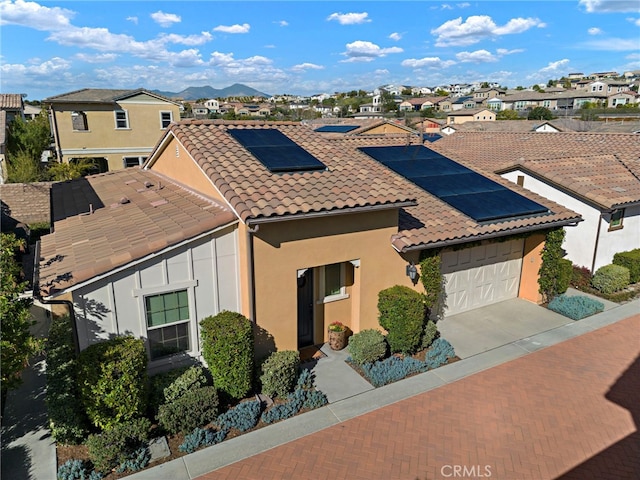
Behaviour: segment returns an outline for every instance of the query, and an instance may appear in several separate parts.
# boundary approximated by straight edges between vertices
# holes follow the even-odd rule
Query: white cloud
[[[463,63],[469,63],[467,62],[478,63],[484,63],[495,62],[499,59],[488,51],[483,49],[472,52],[461,52],[456,55],[457,60]]]
[[[292,67],[292,70],[296,72],[303,72],[307,70],[321,70],[325,68],[325,67],[316,64],[310,63],[301,63],[303,64],[299,64]]]
[[[346,25],[367,23],[372,21],[368,17],[368,12],[363,12],[361,13],[349,13],[345,14],[339,13],[333,13],[327,17],[327,21],[337,20],[341,25]]]
[[[279,21],[274,23],[277,23],[279,26],[284,27],[289,25],[289,23],[287,21],[283,20]]]
[[[364,41],[356,41],[346,45],[346,51],[342,54],[350,58],[342,62],[367,61],[371,61],[377,58],[386,56],[388,54],[403,52],[403,49],[399,47],[382,48],[372,42]]]
[[[437,28],[432,30],[431,33],[437,36],[436,45],[441,47],[448,46],[465,46],[474,44],[486,38],[491,38],[503,35],[521,33],[533,27],[543,28],[547,25],[536,18],[515,18],[508,21],[505,25],[499,26],[495,24],[491,17],[484,15],[478,16],[470,16],[463,22],[461,17],[446,22]]]
[[[564,70],[569,62],[569,59],[562,59],[562,60],[551,62],[545,67],[539,69],[538,73],[541,75],[554,75],[563,73]],[[529,77],[536,77],[533,75]]]
[[[524,49],[514,49],[510,50],[501,48],[498,48],[496,51],[497,54],[501,56],[515,54],[524,52]]]
[[[374,74],[377,75],[389,75],[389,70],[385,69],[376,69],[375,71],[374,69]]]
[[[626,56],[625,57],[626,59],[631,60],[640,60],[640,53],[633,53]]]
[[[19,25],[45,31],[63,29],[69,27],[71,19],[75,16],[75,12],[58,7],[51,8],[42,6],[34,2],[28,2],[21,0],[16,0],[15,2],[5,1],[0,2],[0,25]]]
[[[441,6],[441,10],[453,10],[453,7],[451,5],[447,4],[442,4]]]
[[[446,68],[456,64],[456,62],[452,60],[442,60],[438,57],[427,57],[420,59],[407,59],[401,62],[401,66],[405,67],[414,68],[429,68],[436,69]]]
[[[471,6],[471,4],[466,2],[464,3],[462,3],[456,4],[457,7],[462,9],[463,8],[467,8]]]
[[[193,46],[202,45],[212,40],[213,36],[208,32],[201,32],[201,35],[192,35],[186,36],[175,34],[168,34],[162,35],[157,39],[163,42],[177,44],[181,44],[189,46]]]
[[[579,4],[585,7],[586,11],[590,13],[615,12],[640,12],[640,6],[637,0],[580,0]]]
[[[397,41],[401,40],[402,36],[402,34],[395,32],[391,34],[390,34],[388,38],[393,39],[391,40]]]
[[[113,61],[118,58],[118,55],[114,53],[100,54],[94,54],[78,53],[73,57],[79,60],[89,63],[95,64],[100,63],[108,63]]]
[[[619,51],[638,50],[638,39],[606,38],[608,39],[601,39],[588,41],[583,44],[586,47],[594,50],[607,51]]]
[[[6,75],[17,76],[26,76],[35,77],[40,76],[51,79],[50,75],[58,75],[69,70],[72,63],[65,59],[58,57],[53,57],[55,58],[39,63],[35,63],[30,65],[18,64],[8,64],[4,63],[0,65],[0,72]]]
[[[160,11],[150,14],[151,18],[158,24],[163,27],[169,27],[176,23],[181,23],[181,17],[175,14],[165,13]]]
[[[131,22],[137,25],[139,21],[138,17],[134,16],[129,16],[131,17],[127,17],[126,20]]]
[[[250,25],[246,23],[241,25],[237,24],[229,26],[219,25],[212,30],[225,33],[234,34],[241,34],[248,33],[250,29]]]
[[[598,35],[603,33],[603,32],[600,28],[596,27],[592,27],[588,29],[588,34],[591,35]]]

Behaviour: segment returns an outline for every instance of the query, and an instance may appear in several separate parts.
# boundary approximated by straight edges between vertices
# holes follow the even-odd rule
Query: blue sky
[[[5,93],[25,93],[30,101],[83,88],[143,88],[177,92],[191,86],[225,87],[240,82],[269,94],[296,94],[307,95],[373,88],[389,83],[416,86],[493,81],[509,87],[528,86],[574,72],[624,71],[640,69],[640,2],[636,0],[468,1],[251,1],[48,1],[0,0],[0,92]]]

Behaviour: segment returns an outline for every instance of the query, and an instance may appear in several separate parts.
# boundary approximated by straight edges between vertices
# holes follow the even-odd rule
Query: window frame
[[[130,128],[129,118],[128,115],[128,111],[123,109],[119,109],[114,111],[115,129],[118,130],[129,130]],[[119,122],[122,122],[123,120],[118,118],[118,114],[124,114],[124,119],[125,126],[119,126]]]
[[[123,168],[136,168],[134,167],[139,166],[143,165],[147,158],[148,157],[138,156],[124,156],[126,157],[122,157],[123,164]],[[127,165],[127,159],[137,159],[139,164],[135,165]]]
[[[141,295],[143,308],[143,319],[147,342],[149,359],[153,362],[167,360],[174,356],[193,351],[192,326],[192,315],[191,306],[193,302],[190,296],[190,288],[182,288],[175,290],[171,290],[159,292],[151,292],[147,294]],[[177,309],[186,308],[187,318],[180,318],[177,320],[154,326],[150,326],[149,313],[149,304],[148,299],[155,297],[162,297],[173,294],[177,294],[183,291],[186,295],[186,306],[182,306],[178,303]],[[177,327],[180,325],[186,325],[186,331],[187,348],[163,355],[155,356],[154,355],[149,332],[158,331],[172,327]],[[176,336],[176,340],[178,343],[180,338],[185,338]],[[160,312],[150,312],[154,314]],[[164,312],[169,311],[165,308]]]
[[[319,267],[319,299],[318,303],[328,303],[349,298],[349,295],[346,291],[346,266],[345,262],[336,262],[338,263],[329,264]],[[326,283],[327,279],[326,271],[326,267],[330,267],[334,265],[339,265],[340,271],[340,276],[339,285],[340,283],[339,293],[335,294],[327,294],[327,287]]]
[[[609,225],[608,231],[613,231],[623,229],[624,227],[623,223],[625,211],[624,207],[619,209],[617,209],[610,214]]]
[[[159,112],[160,118],[160,126],[161,130],[166,130],[170,125],[173,121],[173,113],[170,109],[165,111],[161,111]],[[165,121],[164,121],[162,116],[166,114],[170,115],[169,116],[169,121],[168,121],[165,126]]]
[[[89,131],[87,117],[86,113],[83,111],[72,111],[71,113],[72,125],[72,130],[75,132],[84,132]],[[75,118],[82,118],[82,126],[85,128],[79,129],[76,128],[77,120],[76,122]]]

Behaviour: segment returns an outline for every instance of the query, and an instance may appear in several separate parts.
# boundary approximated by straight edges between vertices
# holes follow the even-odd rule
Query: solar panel
[[[409,145],[390,147],[361,147],[360,150],[397,173],[411,181],[424,190],[440,199],[478,222],[486,222],[531,215],[547,213],[547,208],[458,163],[421,145]]]
[[[442,135],[434,133],[425,133],[427,134],[423,134],[423,141],[435,142],[437,140],[443,137],[442,136]]]
[[[324,164],[277,129],[228,129],[229,134],[252,154],[267,168],[274,173],[323,170],[327,168]]]
[[[326,133],[330,132],[337,133],[347,133],[360,127],[357,125],[326,125],[318,128],[313,131],[318,132],[322,132]]]

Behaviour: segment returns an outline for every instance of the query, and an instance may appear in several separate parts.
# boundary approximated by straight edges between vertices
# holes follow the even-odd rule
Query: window
[[[123,157],[123,164],[124,168],[127,168],[139,166],[143,164],[146,159],[146,157]]]
[[[346,292],[346,270],[345,263],[336,263],[334,264],[326,265],[320,269],[320,278],[321,298],[320,303],[325,303],[348,298],[348,294]]]
[[[145,297],[145,305],[147,325],[147,335],[149,343],[151,360],[152,360],[190,350],[190,343],[189,332],[190,324],[188,298],[187,290],[178,291]]]
[[[609,223],[609,231],[621,229],[623,228],[624,209],[618,209],[611,213],[611,217]]]
[[[72,119],[72,127],[74,131],[87,131],[88,127],[86,115],[83,111],[75,111],[71,113]]]
[[[119,111],[115,111],[115,116],[116,128],[119,129],[127,129],[129,128],[128,117],[127,111],[121,110],[117,110]]]
[[[161,129],[165,129],[169,127],[170,124],[173,120],[171,111],[161,111],[160,113]]]

